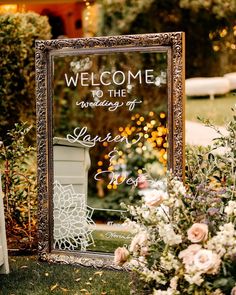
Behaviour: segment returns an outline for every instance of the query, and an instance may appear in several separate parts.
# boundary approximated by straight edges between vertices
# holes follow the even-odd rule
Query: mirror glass
[[[92,53],[86,52],[79,54],[53,54],[52,59],[53,77],[52,81],[53,87],[53,164],[54,178],[53,201],[53,249],[60,250],[112,253],[117,247],[130,244],[132,233],[128,227],[122,224],[125,214],[125,210],[122,204],[133,204],[152,190],[152,179],[158,179],[164,176],[167,168],[168,146],[168,88],[167,51],[150,51],[134,50],[129,52],[115,51]]]

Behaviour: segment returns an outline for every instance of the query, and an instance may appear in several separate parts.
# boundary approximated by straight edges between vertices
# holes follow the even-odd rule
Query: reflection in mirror
[[[167,68],[167,53],[158,51],[145,52],[139,51],[94,54],[60,55],[53,55],[53,160],[54,172],[53,217],[54,221],[53,238],[53,247],[58,250],[87,251],[111,253],[119,246],[128,245],[132,238],[132,233],[128,227],[122,224],[122,217],[126,213],[121,204],[133,204],[152,190],[152,179],[158,179],[164,176],[167,168],[167,149],[168,145],[167,134],[168,105]]]

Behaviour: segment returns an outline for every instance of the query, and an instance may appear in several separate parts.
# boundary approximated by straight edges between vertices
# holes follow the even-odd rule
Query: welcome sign
[[[164,177],[169,168],[179,177],[183,177],[183,148],[184,144],[183,113],[183,82],[184,76],[183,33],[165,33],[158,34],[40,41],[36,41],[36,57],[38,162],[39,206],[40,215],[39,232],[40,236],[39,249],[41,258],[50,261],[109,267],[114,267],[112,254],[117,247],[130,244],[133,233],[129,226],[123,223],[125,212],[125,206],[134,204],[154,189],[153,182]]]

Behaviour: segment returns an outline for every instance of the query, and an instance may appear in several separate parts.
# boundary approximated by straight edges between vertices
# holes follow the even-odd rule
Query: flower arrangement
[[[134,237],[129,247],[121,247],[115,250],[115,264],[120,265],[128,263],[137,274],[145,287],[141,293],[137,292],[135,294],[175,295],[180,294],[211,295],[236,294],[236,191],[235,187],[236,171],[235,161],[236,139],[236,115],[233,120],[228,126],[229,135],[217,139],[214,147],[223,146],[227,148],[224,155],[212,156],[211,173],[210,177],[200,176],[194,178],[194,185],[188,177],[185,185],[169,172],[165,180],[152,181],[150,193],[144,196],[140,204],[126,207],[131,216],[124,223],[133,228]],[[215,175],[218,165],[225,173],[222,179]]]

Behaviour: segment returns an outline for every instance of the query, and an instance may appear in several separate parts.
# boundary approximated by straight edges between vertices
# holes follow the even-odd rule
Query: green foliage
[[[49,24],[47,18],[34,13],[18,13],[14,14],[6,14],[0,15],[0,92],[0,107],[1,111],[0,116],[0,133],[3,139],[6,134],[8,129],[13,127],[15,122],[26,121],[30,122],[30,124],[34,124],[35,120],[35,54],[34,43],[36,39],[48,39],[51,37]]]
[[[211,183],[218,186],[226,189],[232,191],[232,197],[235,196],[236,178],[236,108],[232,109],[233,114],[232,118],[226,126],[227,134],[222,134],[218,127],[214,126],[209,120],[201,120],[205,125],[212,128],[217,132],[219,137],[214,139],[212,148],[194,147],[187,147],[186,152],[186,182],[194,191],[198,185],[207,185]]]
[[[15,128],[7,133],[6,144],[2,143],[0,150],[0,155],[3,184],[4,200],[6,220],[8,241],[9,243],[9,247],[26,248],[32,248],[36,241],[37,204],[36,183],[36,155],[34,147],[27,147],[24,145],[25,137],[29,132],[31,128],[26,126],[26,124],[15,124]]]
[[[122,33],[129,30],[136,18],[138,14],[148,12],[154,0],[145,0],[147,1],[139,0],[132,0],[128,1],[124,0],[122,1],[118,0],[112,1],[106,0],[101,1],[103,7],[104,13],[104,23],[102,29],[101,27],[102,33],[113,35]]]
[[[199,1],[193,0],[180,0],[180,7],[187,9],[190,9],[195,12],[199,12],[203,10],[205,10],[214,15],[219,19],[221,18],[225,18],[229,16],[232,16],[232,14],[235,14],[236,8],[236,2],[233,0],[220,1],[210,0],[207,1],[203,0],[197,0]]]
[[[127,34],[134,33],[150,33],[174,31],[182,31],[186,32],[186,58],[187,76],[212,76],[216,75],[216,67],[218,76],[227,71],[235,71],[235,46],[235,29],[236,5],[234,0],[218,1],[208,0],[210,1],[194,0],[157,0],[129,1],[131,0],[116,1],[100,0],[103,7],[103,24],[98,34],[101,35]]]

